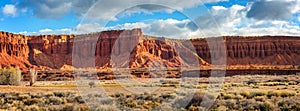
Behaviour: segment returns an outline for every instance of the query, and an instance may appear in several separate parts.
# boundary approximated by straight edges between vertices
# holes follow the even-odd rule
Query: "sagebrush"
[[[0,84],[3,85],[13,85],[20,86],[21,84],[22,77],[20,69],[18,68],[8,67],[10,68],[4,68],[2,69],[1,67],[0,72]]]

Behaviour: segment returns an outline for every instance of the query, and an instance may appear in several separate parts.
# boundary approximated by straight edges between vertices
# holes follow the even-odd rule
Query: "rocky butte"
[[[194,66],[211,66],[212,58],[216,59],[226,55],[227,60],[226,65],[268,65],[272,66],[287,65],[291,65],[295,66],[300,65],[300,37],[286,36],[272,36],[246,37],[234,36],[200,39],[182,40],[178,40],[148,36],[144,35],[143,34],[141,29],[133,29],[131,30],[113,30],[96,33],[83,34],[79,35],[49,35],[27,36],[5,32],[0,32],[0,64],[2,67],[11,66],[17,66],[25,70],[33,67],[37,68],[56,69],[60,69],[68,66],[81,67],[89,67],[91,66],[90,62],[94,62],[94,66],[98,68],[117,67],[143,68],[148,67],[176,67],[183,66],[188,67],[192,64]],[[216,45],[217,43],[210,48],[208,42],[214,39],[222,39],[223,45]],[[117,62],[112,63],[112,57],[119,57]],[[187,58],[196,58],[188,61]],[[194,51],[186,51],[191,49]],[[221,53],[223,50],[224,54]]]

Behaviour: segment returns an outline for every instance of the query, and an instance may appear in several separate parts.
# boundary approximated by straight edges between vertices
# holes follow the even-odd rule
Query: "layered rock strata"
[[[282,36],[241,37],[223,37],[202,39],[180,40],[176,40],[164,38],[159,38],[143,35],[142,30],[140,29],[134,29],[130,30],[118,30],[104,31],[99,33],[95,33],[76,35],[51,35],[29,36],[4,32],[0,32],[0,63],[2,67],[11,66],[17,66],[24,69],[34,67],[47,67],[50,69],[59,69],[64,66],[85,67],[91,67],[93,66],[98,68],[117,67],[124,68],[167,67],[165,68],[176,67],[207,66],[220,63],[225,60],[227,65],[290,65],[297,66],[300,62],[300,37]]]

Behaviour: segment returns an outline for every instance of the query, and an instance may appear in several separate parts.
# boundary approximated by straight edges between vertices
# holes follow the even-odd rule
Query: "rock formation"
[[[29,59],[30,63],[37,66],[44,66],[52,68],[59,68],[66,64],[69,64],[70,66],[72,59],[72,55],[73,41],[74,35],[43,35],[39,36],[30,36],[28,42],[28,47],[30,48]]]
[[[7,32],[0,32],[0,66],[4,67],[11,66],[16,66],[21,68],[22,69],[29,67],[31,67],[31,65],[28,60],[29,48],[27,44],[27,37],[22,35],[9,33]]]
[[[224,41],[226,45],[227,63],[229,65],[300,65],[300,37],[280,36],[273,36],[251,37],[241,37],[237,36],[235,37],[223,37]],[[211,51],[216,56],[223,56],[218,53],[222,45],[215,47],[212,48],[208,47],[206,40],[208,39],[197,39],[195,40],[191,40],[195,46],[196,49],[199,56],[211,64]]]
[[[245,37],[222,37],[202,39],[182,40],[176,40],[163,38],[159,38],[143,35],[141,29],[134,29],[132,30],[119,30],[105,31],[98,33],[94,33],[78,35],[52,35],[26,36],[18,34],[13,34],[5,32],[0,32],[0,63],[3,67],[8,66],[17,66],[24,69],[31,67],[46,67],[54,69],[60,69],[65,66],[86,67],[95,66],[99,68],[112,67],[128,67],[132,68],[155,67],[170,67],[208,65],[212,64],[212,59],[214,59],[216,64],[220,63],[222,57],[227,57],[227,65],[299,65],[300,61],[300,37],[280,36]],[[216,39],[220,39],[223,41],[216,41]],[[93,62],[96,64],[89,64]]]
[[[277,36],[276,36],[266,36],[262,37],[225,37],[226,42],[227,46],[228,64],[233,64],[233,65],[237,64],[246,65],[244,64],[271,65],[300,65],[300,37]]]

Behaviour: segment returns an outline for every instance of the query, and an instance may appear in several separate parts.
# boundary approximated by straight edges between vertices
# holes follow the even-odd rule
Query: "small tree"
[[[22,73],[20,69],[19,68],[18,66],[15,70],[14,74],[13,72],[10,78],[10,82],[12,82],[9,84],[19,86],[23,83],[21,83],[22,81]]]
[[[22,78],[20,69],[18,68],[8,67],[10,68],[7,68],[1,69],[0,74],[0,84],[5,85],[13,85],[20,86],[21,84],[21,82]]]
[[[30,69],[30,86],[31,86],[36,82],[37,76],[37,71],[33,70],[35,69]]]
[[[95,82],[91,81],[92,82],[89,82],[90,89],[91,88],[95,87]]]

